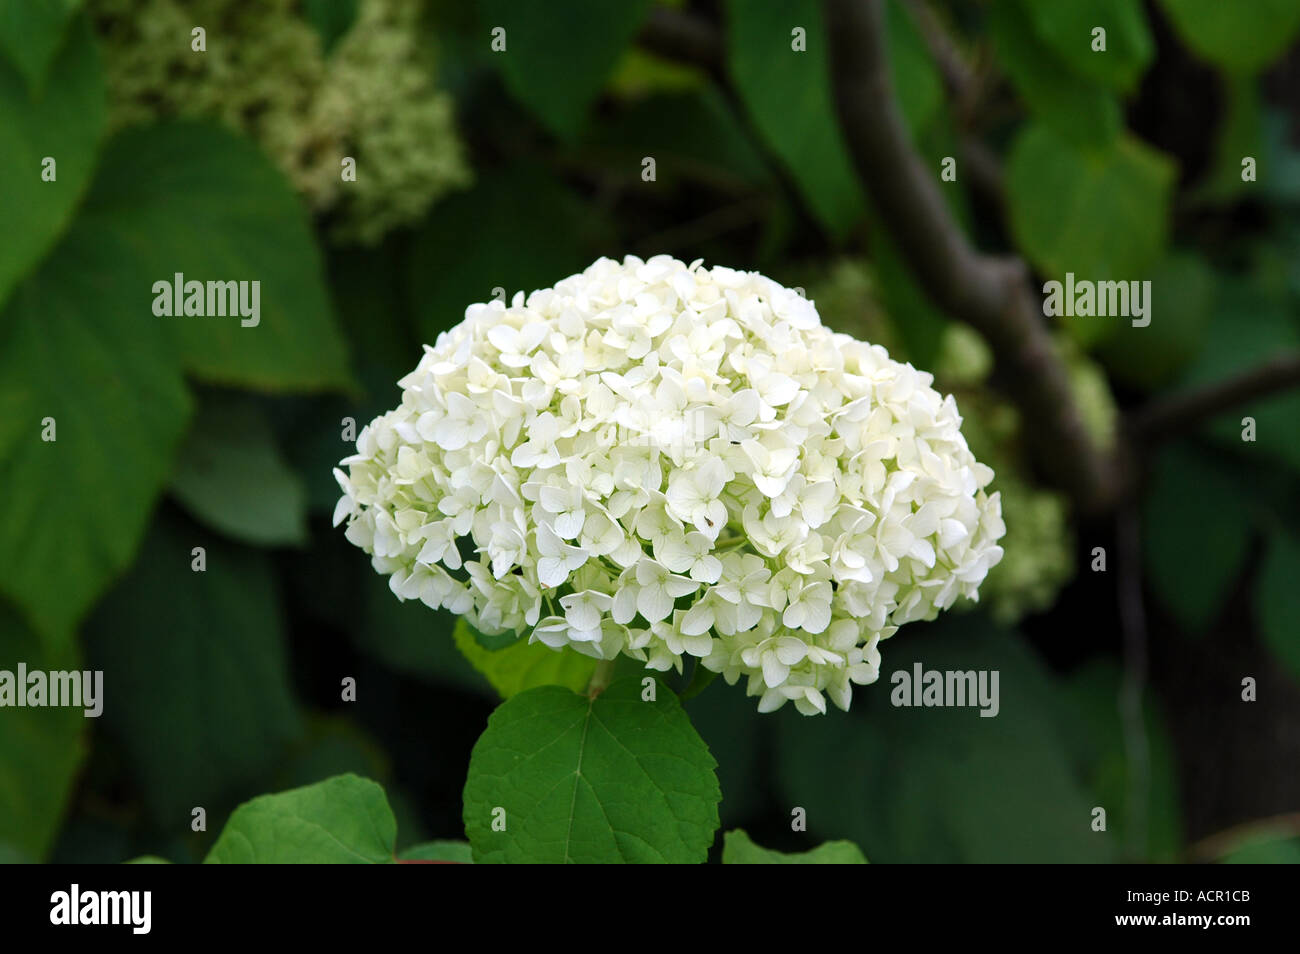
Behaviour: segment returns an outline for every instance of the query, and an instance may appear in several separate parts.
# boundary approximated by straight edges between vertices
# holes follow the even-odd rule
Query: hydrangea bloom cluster
[[[104,46],[112,128],[170,117],[212,117],[258,141],[316,213],[329,214],[331,232],[341,240],[372,244],[394,227],[417,220],[438,196],[469,181],[469,174],[454,126],[451,96],[435,88],[418,4],[405,0],[359,0],[352,25],[327,52],[295,0],[91,0],[88,6]],[[357,160],[357,180],[345,183],[340,175],[343,156]],[[191,28],[206,29],[206,52],[191,51]]]
[[[762,712],[792,701],[804,714],[825,713],[828,699],[847,710],[853,685],[872,683],[880,672],[878,643],[908,621],[932,618],[960,597],[976,598],[978,586],[1002,555],[1000,497],[985,491],[994,473],[974,459],[962,435],[956,403],[932,390],[930,375],[890,359],[885,350],[824,329],[812,302],[758,273],[628,256],[622,263],[604,258],[552,288],[468,308],[463,322],[441,336],[402,382],[402,404],[365,426],[337,478],[344,492],[334,516],[399,596],[463,615],[484,633],[529,632],[533,641],[610,660],[622,652],[657,670],[680,669],[686,655],[733,683],[743,677]]]
[[[946,324],[931,366],[937,389],[957,395],[963,414],[962,430],[973,453],[996,470],[1003,518],[1015,542],[980,586],[980,601],[997,620],[1012,623],[1053,605],[1060,590],[1074,576],[1074,539],[1066,496],[1034,482],[1025,451],[1019,412],[989,384],[994,355],[973,330],[959,322]],[[832,327],[885,345],[896,358],[907,359],[909,354],[895,321],[880,301],[869,263],[843,259],[821,274],[809,274],[803,281],[815,295],[821,319]],[[1057,342],[1070,370],[1072,389],[1092,438],[1104,447],[1113,441],[1117,414],[1103,371],[1067,338],[1058,335]]]

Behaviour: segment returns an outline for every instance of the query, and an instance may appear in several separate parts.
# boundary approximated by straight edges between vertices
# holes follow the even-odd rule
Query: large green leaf
[[[210,526],[238,540],[262,546],[303,543],[305,537],[306,504],[303,484],[284,459],[265,415],[249,400],[215,394],[204,397],[190,432],[178,456],[171,486],[172,493],[193,515]]]
[[[1032,123],[1021,132],[1012,148],[1007,169],[1007,194],[1011,227],[1019,246],[1036,267],[1053,278],[1063,279],[1068,271],[1089,281],[1141,279],[1164,251],[1168,230],[1169,200],[1175,177],[1174,165],[1164,156],[1130,137],[1121,137],[1106,147],[1086,148],[1071,144],[1045,125]],[[1112,321],[1117,319],[1085,318],[1065,320]]]
[[[474,668],[483,675],[504,700],[526,690],[542,686],[562,686],[577,692],[587,687],[597,663],[595,659],[568,648],[556,651],[540,643],[530,643],[526,637],[502,649],[488,650],[476,641],[470,628],[464,620],[457,620],[454,632],[455,645]],[[440,638],[439,632],[428,632],[427,639]]]
[[[727,6],[728,63],[730,75],[756,126],[791,174],[813,213],[834,235],[843,236],[863,215],[865,205],[837,125],[831,96],[826,33],[819,6],[814,0],[730,0]],[[806,30],[806,52],[792,51],[792,29]]]
[[[650,0],[624,0],[615,4],[602,0],[552,0],[546,3],[520,3],[509,0],[482,0],[478,11],[485,30],[482,43],[489,44],[488,30],[506,29],[506,51],[492,53],[511,92],[555,132],[569,139],[579,131],[589,107],[650,8]]]
[[[9,490],[14,513],[0,528],[0,562],[10,569],[0,587],[22,607],[42,633],[62,639],[135,551],[150,507],[164,481],[191,405],[180,375],[183,367],[207,378],[256,387],[300,389],[343,385],[348,379],[320,277],[318,255],[295,197],[253,146],[217,129],[190,124],[134,129],[110,144],[88,197],[66,235],[33,276],[18,289],[0,319],[0,479]],[[170,280],[176,271],[195,279],[263,281],[260,325],[241,328],[239,317],[160,317],[153,312],[153,283]],[[56,420],[58,442],[41,442],[42,421],[49,416]]]
[[[357,864],[392,863],[397,826],[383,789],[374,782],[349,773],[291,791],[257,797],[239,807],[231,816],[204,862],[211,864]]]
[[[47,72],[66,32],[72,16],[81,5],[82,0],[0,0],[0,55],[7,56],[23,75],[33,91],[39,93],[43,88]]]
[[[1118,102],[1110,92],[1070,70],[1061,68],[1060,59],[1038,34],[1019,0],[1000,0],[990,7],[987,28],[999,62],[1020,95],[1039,121],[1051,126],[1056,133],[1072,141],[1083,143],[1104,144],[1114,139],[1123,125]]]
[[[44,707],[40,708],[6,708],[0,711],[0,832],[0,855],[7,848],[38,861],[44,859],[60,826],[76,772],[84,753],[83,733],[92,720],[86,719],[84,707]],[[16,674],[18,662],[25,663],[28,671],[81,670],[77,654],[70,646],[54,652],[43,646],[10,608],[0,603],[0,670]]]
[[[1163,450],[1155,459],[1144,509],[1144,563],[1148,581],[1169,611],[1193,634],[1199,634],[1209,624],[1239,574],[1251,535],[1251,512],[1238,482],[1214,459],[1179,445]]]
[[[32,93],[20,71],[0,55],[0,202],[7,234],[0,246],[0,307],[18,282],[49,250],[66,226],[90,179],[106,117],[104,82],[97,49],[85,18],[78,18],[59,50],[52,81],[38,94]],[[32,34],[22,35],[22,25],[29,16],[40,21],[45,15],[26,8],[47,7],[45,3],[16,4],[11,0],[0,0],[0,45],[15,45],[37,58],[46,33],[32,25]],[[55,160],[55,181],[42,180],[44,158]],[[51,0],[49,13],[61,3]],[[22,60],[32,69],[35,60]]]
[[[1133,91],[1154,54],[1154,45],[1146,24],[1141,0],[1021,0],[1037,31],[1068,69],[1108,88],[1124,92]],[[1105,30],[1106,47],[1104,51],[1093,51],[1093,32],[1097,27]]]
[[[107,698],[103,719],[130,758],[150,809],[169,829],[187,824],[192,807],[206,806],[212,814],[225,800],[241,796],[279,762],[285,746],[301,729],[290,683],[278,603],[270,562],[262,553],[235,547],[178,521],[157,521],[133,571],[103,602],[90,627],[88,650],[95,667],[104,671]],[[192,550],[197,545],[206,549],[206,571],[192,571]]]
[[[138,321],[165,325],[176,336],[185,369],[205,381],[268,391],[300,391],[350,386],[343,340],[335,322],[323,278],[322,264],[305,211],[282,175],[251,142],[201,122],[126,129],[106,149],[82,216],[117,236],[134,254],[133,266],[147,283],[137,293]],[[172,282],[178,272],[188,281],[260,281],[260,316],[256,325],[243,326],[243,317],[157,317],[153,312],[153,282]]]
[[[656,702],[642,701],[640,681],[624,678],[593,699],[559,687],[539,687],[511,698],[495,711],[473,751],[464,796],[464,823],[476,862],[642,862],[703,863],[718,825],[717,807],[721,796],[714,770],[716,763],[672,693],[658,692]],[[496,820],[504,821],[504,830],[493,830]]]
[[[848,841],[835,841],[823,843],[815,848],[802,852],[789,853],[766,849],[754,843],[742,828],[725,833],[722,860],[723,864],[866,864],[867,860],[858,846]]]
[[[1300,5],[1293,0],[1251,0],[1247,2],[1225,3],[1220,0],[1159,0],[1160,5],[1185,43],[1198,55],[1211,62],[1237,72],[1253,72],[1269,64],[1286,50],[1300,28]]]
[[[156,495],[162,487],[191,406],[165,327],[149,313],[147,279],[130,266],[133,254],[121,235],[81,218],[38,272],[18,289],[0,319],[0,486],[5,487],[11,509],[0,525],[0,588],[24,610],[41,634],[62,641],[111,580],[126,567],[139,542]],[[56,441],[42,441],[43,419],[54,418]]]
[[[1284,664],[1295,680],[1300,681],[1300,600],[1296,595],[1296,586],[1300,576],[1300,541],[1283,531],[1275,531],[1270,537],[1267,551],[1256,583],[1255,594],[1256,613],[1264,640],[1278,660]]]
[[[879,684],[857,690],[852,715],[812,720],[787,711],[776,716],[776,778],[783,805],[805,809],[809,836],[848,837],[877,862],[1081,862],[1111,860],[1115,855],[1114,836],[1090,831],[1091,807],[1056,729],[1059,722],[1057,686],[1019,639],[970,613],[927,626],[912,624],[881,647],[885,660]],[[999,673],[999,713],[987,719],[974,707],[920,708],[891,705],[894,672],[911,673],[918,662],[926,670],[952,671],[995,670]]]

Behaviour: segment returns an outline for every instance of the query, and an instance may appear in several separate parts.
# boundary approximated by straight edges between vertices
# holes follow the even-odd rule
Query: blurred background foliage
[[[940,389],[956,394],[975,453],[995,467],[1007,525],[1006,554],[979,604],[891,639],[880,684],[858,692],[852,714],[763,716],[719,682],[687,706],[721,766],[723,829],[743,826],[760,845],[799,851],[813,842],[788,830],[791,807],[806,807],[813,837],[855,840],[873,861],[1297,860],[1300,800],[1300,393],[1233,409],[1151,454],[1140,501],[1141,565],[1122,562],[1112,519],[1082,519],[1028,462],[1017,409],[991,387],[987,346],[930,304],[858,184],[833,113],[822,12],[813,0],[550,1],[479,0],[4,0],[0,8],[0,382],[0,668],[97,668],[106,674],[103,718],[53,708],[0,711],[0,859],[112,862],[143,854],[198,860],[233,807],[248,797],[353,771],[386,785],[403,843],[461,837],[460,796],[470,749],[499,695],[542,682],[584,684],[583,663],[531,646],[488,654],[444,616],[398,600],[330,522],[347,419],[359,427],[396,400],[395,382],[470,303],[551,284],[603,255],[663,253],[761,271],[815,299],[825,322],[935,372]],[[1045,279],[1151,279],[1155,306],[1147,329],[1119,319],[1055,319],[1090,430],[1105,440],[1126,408],[1254,365],[1300,340],[1300,5],[1274,0],[953,0],[949,3],[888,2],[890,71],[909,131],[937,175],[944,156],[959,156],[957,181],[942,185],[960,223],[981,247],[1017,250]],[[891,707],[887,674],[917,661],[932,669],[1000,669],[1001,715]],[[154,317],[150,287],[174,274],[262,280],[262,323]],[[1149,681],[1140,708],[1118,705],[1132,651],[1116,601],[1126,573],[1146,594]],[[192,807],[207,808],[207,833],[191,832]],[[1107,808],[1107,832],[1090,830],[1093,806]],[[39,181],[44,156],[57,158],[57,181]],[[1241,441],[1243,415],[1257,419],[1258,441]],[[1091,51],[1092,27],[1107,28],[1107,52]],[[356,183],[340,180],[341,157],[356,159]],[[191,50],[191,27],[206,28],[206,53]],[[1258,181],[1241,181],[1243,156],[1257,160]],[[966,84],[954,93],[944,73],[956,62]],[[1245,676],[1257,680],[1258,702],[1240,700]],[[792,28],[806,30],[806,53],[791,53]],[[357,679],[357,702],[341,701],[343,678]],[[195,546],[206,548],[206,572],[190,571]],[[57,442],[40,440],[44,418],[56,419]]]

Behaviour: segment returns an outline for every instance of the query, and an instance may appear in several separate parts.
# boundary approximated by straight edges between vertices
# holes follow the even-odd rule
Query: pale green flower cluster
[[[552,288],[468,308],[464,321],[442,335],[401,383],[402,404],[366,425],[337,477],[344,493],[334,516],[399,596],[458,613],[488,635],[515,631],[556,650],[567,647],[605,661],[625,654],[656,670],[681,669],[687,655],[732,683],[742,679],[764,712],[791,702],[806,715],[849,706],[853,687],[879,677],[879,643],[909,621],[932,619],[960,598],[972,598],[1003,552],[999,494],[986,490],[995,475],[967,447],[956,402],[933,390],[931,375],[891,359],[885,349],[823,328],[813,302],[757,273],[630,255],[622,263],[604,258]]]
[[[416,221],[440,195],[467,182],[469,174],[455,128],[451,97],[436,88],[419,23],[419,5],[408,0],[359,0],[355,22],[326,55],[319,35],[300,14],[293,0],[91,0],[89,7],[103,44],[113,128],[173,117],[212,117],[253,138],[284,172],[315,214],[327,216],[332,234],[340,240],[372,244],[393,228]],[[191,50],[191,29],[206,30],[206,52]],[[356,181],[342,180],[343,157],[356,159]]]

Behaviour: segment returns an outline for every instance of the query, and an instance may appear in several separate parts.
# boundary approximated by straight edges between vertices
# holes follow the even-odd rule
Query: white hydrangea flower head
[[[402,404],[368,424],[336,475],[343,492],[334,516],[399,596],[460,614],[484,634],[518,632],[555,650],[567,647],[605,661],[624,653],[654,670],[681,669],[687,655],[733,684],[742,678],[764,712],[790,701],[805,715],[850,706],[852,686],[873,683],[879,676],[879,643],[909,621],[931,619],[962,597],[978,599],[978,586],[1003,554],[1000,494],[986,492],[994,473],[970,454],[954,399],[935,392],[931,375],[890,359],[886,350],[825,329],[812,302],[760,274],[630,255],[621,263],[604,258],[551,288],[471,307],[401,381]]]

